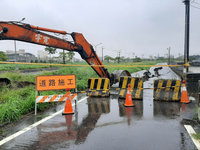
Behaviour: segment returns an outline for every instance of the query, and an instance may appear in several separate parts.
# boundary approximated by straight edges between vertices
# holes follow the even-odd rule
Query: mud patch
[[[7,78],[0,78],[0,86],[9,85],[11,85],[11,81]]]
[[[199,121],[195,120],[185,119],[183,118],[181,122],[181,124],[186,125],[188,125],[195,126],[199,124]]]

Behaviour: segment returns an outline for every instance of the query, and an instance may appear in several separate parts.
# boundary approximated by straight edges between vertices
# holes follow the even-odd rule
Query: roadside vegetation
[[[47,65],[29,65],[19,64],[17,65],[19,70],[32,69],[48,68],[51,66]],[[16,66],[16,64],[0,64],[0,71],[10,71],[15,70]]]
[[[192,135],[196,140],[200,140],[200,133],[195,133],[197,134],[192,134]]]
[[[53,63],[50,65],[51,64],[44,65],[40,65],[36,63],[32,65],[28,64],[17,64],[17,66],[19,70],[34,69],[48,68],[55,67],[65,67],[64,65],[62,66],[62,64],[57,65]],[[123,62],[119,64],[115,63],[110,63],[104,62],[104,65],[108,65],[111,66],[107,68],[110,70],[115,70],[119,67],[112,67],[118,65],[122,66],[127,65],[151,65],[156,63],[154,62],[162,62],[160,61],[155,61],[151,62],[147,61],[145,62],[140,62],[132,63],[128,62],[130,63]],[[0,64],[0,71],[14,71],[16,68],[16,64],[2,64],[4,63]],[[83,62],[75,62],[77,63],[73,63],[73,65],[87,65],[87,63]],[[126,68],[127,71],[127,68],[127,67],[122,67],[119,68],[122,70],[124,69],[122,68]],[[136,69],[137,70],[135,67],[134,70]],[[129,68],[130,68],[132,67],[128,67]],[[67,65],[69,65],[68,63]]]
[[[6,55],[3,51],[0,51],[0,61],[7,61],[8,59]]]
[[[35,80],[37,75],[24,75],[17,72],[15,73],[8,72],[0,74],[0,78],[7,78],[11,81],[11,85],[7,86],[1,86],[0,89],[0,126],[7,124],[20,119],[22,116],[31,112],[34,111],[35,97],[35,86],[32,85],[21,88],[18,87],[17,83],[24,81],[27,81],[35,83]],[[40,75],[59,75],[74,74],[76,75],[77,87],[78,91],[82,90],[86,90],[87,86],[87,79],[90,78],[94,77],[98,77],[91,67],[63,67],[63,68],[56,71],[46,72],[41,73]],[[131,73],[146,69],[146,70],[150,68],[148,67],[117,67],[118,64],[114,63],[113,64],[109,64],[109,65],[113,65],[113,67],[107,67],[109,72],[111,73],[115,70],[127,70]],[[138,63],[121,63],[120,65],[154,65],[158,62],[140,62]],[[55,104],[43,103],[45,104],[39,104],[38,106],[38,110],[41,111]],[[66,91],[46,91],[41,93],[41,95],[47,95],[63,93]],[[105,65],[107,65],[106,62]]]

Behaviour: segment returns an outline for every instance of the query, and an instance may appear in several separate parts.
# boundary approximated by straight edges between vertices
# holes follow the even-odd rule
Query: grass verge
[[[47,68],[51,67],[50,66],[42,65],[29,65],[19,64],[17,65],[19,70],[32,69]],[[16,66],[16,64],[0,64],[0,71],[8,71],[15,70]]]
[[[192,135],[196,140],[200,140],[200,133],[195,133],[197,134],[192,134]]]

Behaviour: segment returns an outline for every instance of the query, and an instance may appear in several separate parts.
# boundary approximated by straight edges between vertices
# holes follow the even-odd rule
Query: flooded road
[[[63,116],[59,114],[45,122],[35,127],[1,146],[0,149],[18,149],[22,150],[31,149],[70,149],[68,150],[77,149],[89,149],[93,150],[112,149],[119,150],[123,149],[152,150],[172,150],[195,150],[196,148],[181,122],[183,118],[186,119],[192,119],[195,111],[195,103],[193,102],[189,104],[182,104],[175,102],[161,102],[153,100],[153,89],[145,89],[143,92],[143,100],[134,100],[135,107],[123,107],[124,101],[122,100],[118,100],[118,94],[112,95],[108,98],[95,98],[87,97],[82,94],[78,96],[78,100],[83,99],[83,101],[74,106],[74,115]],[[157,77],[153,77],[144,83],[144,87],[153,87],[153,80]],[[54,110],[44,113],[44,115],[50,115],[53,111],[56,112],[65,106],[61,105]],[[169,69],[163,69],[163,76],[165,78],[169,77],[166,72],[171,70]],[[174,73],[169,73],[171,77],[175,78]],[[37,116],[33,120],[39,120]],[[158,78],[162,78],[162,72],[160,72],[161,76]],[[30,123],[32,121],[26,121]],[[17,129],[12,129],[13,131]]]
[[[200,67],[198,66],[190,66],[189,68],[189,72],[194,73],[200,73]]]

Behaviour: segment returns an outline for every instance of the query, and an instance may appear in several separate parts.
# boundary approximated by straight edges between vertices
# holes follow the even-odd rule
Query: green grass
[[[13,89],[5,88],[0,91],[0,96],[1,94],[0,101],[0,126],[10,123],[21,118],[21,116],[26,114],[34,110],[35,98],[35,87],[31,86],[28,87],[19,89]],[[49,107],[49,104],[46,103],[38,105],[38,109],[39,111],[43,110],[48,107]]]
[[[7,124],[20,119],[22,116],[30,112],[34,111],[35,97],[35,87],[31,86],[24,88],[19,89],[17,86],[16,82],[25,81],[35,82],[36,76],[37,75],[25,75],[21,74],[18,72],[14,73],[6,72],[7,73],[0,74],[0,78],[5,77],[10,79],[12,83],[11,87],[5,87],[7,86],[0,87],[0,126]],[[78,91],[87,89],[87,82],[88,78],[97,77],[98,77],[94,70],[90,67],[65,67],[56,71],[48,72],[44,72],[40,75],[59,75],[74,74],[76,75],[77,87]],[[130,73],[138,71],[145,69],[149,69],[144,67],[139,68],[137,67],[131,68],[121,67],[109,68],[108,66],[108,70],[110,73],[117,69],[118,70],[128,70]],[[66,91],[44,91],[40,93],[43,95],[50,95],[63,93]],[[48,107],[52,106],[54,104],[45,103],[43,104],[38,104],[38,110],[41,111]],[[150,64],[154,65],[158,62],[144,62],[139,64]],[[119,65],[117,64],[111,64],[114,65]]]
[[[33,110],[34,106],[34,89],[33,87],[29,87],[24,89],[19,89],[11,90],[1,97],[0,113],[0,123],[1,125],[7,123],[9,123],[15,120],[18,120],[22,115],[27,113],[32,110]],[[1,91],[1,95],[9,89],[5,89]],[[4,100],[7,99],[6,101]]]
[[[19,69],[19,70],[32,69],[47,68],[51,66],[43,65],[29,65],[19,64],[17,65]],[[0,64],[0,71],[8,71],[15,70],[16,64]]]
[[[195,139],[200,140],[200,133],[195,133],[197,134],[192,134],[192,135]]]
[[[13,82],[26,81],[35,82],[35,77],[37,76],[33,75],[26,75],[20,74],[18,71],[16,72],[11,73],[13,72],[7,72],[0,74],[0,78],[6,78],[10,79],[13,84]]]
[[[28,64],[17,64],[17,65],[19,69],[19,70],[32,69],[48,68],[51,67],[64,67],[62,66],[57,66],[54,64],[50,65],[52,66],[48,65],[40,65],[36,63],[35,66],[33,63],[32,65]],[[147,62],[149,61],[145,62],[139,62],[129,63],[131,62],[127,63],[121,62],[120,64],[114,63],[109,63],[109,64],[105,62],[104,61],[104,65],[134,65],[138,64],[138,65],[142,64],[147,65],[155,64],[155,61],[151,62]],[[16,64],[0,64],[0,71],[10,71],[15,70],[16,66]],[[75,63],[72,64],[75,65],[73,64],[77,65],[85,65],[88,63],[84,62],[77,62]],[[118,67],[113,68],[115,69]],[[123,68],[122,66],[121,68]]]
[[[21,89],[17,88],[16,82],[25,81],[35,82],[36,76],[37,75],[25,75],[21,74],[18,72],[14,73],[6,72],[7,73],[0,74],[0,77],[5,77],[10,79],[12,84],[11,88],[4,86],[5,87],[0,87],[0,126],[7,124],[20,119],[22,116],[34,110],[35,98],[35,88],[34,86],[30,86],[25,88],[21,88]],[[97,77],[96,73],[89,67],[66,67],[56,71],[48,72],[44,72],[40,75],[58,75],[71,74],[75,74],[77,78],[77,86],[78,90],[82,90],[86,89],[87,85],[87,79],[90,77]],[[60,90],[62,91],[44,91],[40,93],[43,95],[50,95],[64,93],[65,91]],[[52,105],[52,104],[45,103],[43,104],[38,104],[38,111],[41,111],[48,107]]]
[[[194,117],[193,115],[193,120],[198,121],[199,121],[198,114],[198,106],[195,110]]]

